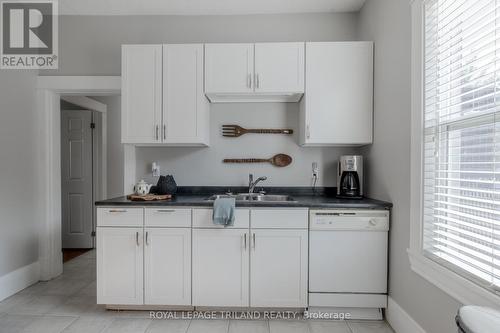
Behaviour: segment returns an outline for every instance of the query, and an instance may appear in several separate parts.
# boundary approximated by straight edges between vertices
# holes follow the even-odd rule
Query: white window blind
[[[500,0],[427,0],[425,4],[424,47],[424,82],[423,227],[423,249],[425,255],[486,288],[496,291],[500,290],[500,77]]]

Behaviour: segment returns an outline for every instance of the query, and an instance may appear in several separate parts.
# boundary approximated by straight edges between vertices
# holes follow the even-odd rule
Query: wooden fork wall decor
[[[241,127],[237,125],[222,125],[222,133],[224,137],[238,137],[245,134],[249,133],[264,134],[284,134],[289,135],[293,134],[293,129],[248,129]]]

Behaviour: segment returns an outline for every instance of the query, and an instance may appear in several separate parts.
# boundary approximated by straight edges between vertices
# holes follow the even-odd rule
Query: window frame
[[[424,40],[425,18],[424,5],[426,0],[410,0],[411,6],[411,23],[412,27],[411,46],[411,143],[410,150],[411,154],[410,187],[410,241],[408,253],[411,269],[425,279],[463,304],[470,304],[494,307],[500,306],[500,295],[488,290],[423,255],[423,240],[422,236],[423,228],[423,156],[424,106],[423,102],[424,94]]]

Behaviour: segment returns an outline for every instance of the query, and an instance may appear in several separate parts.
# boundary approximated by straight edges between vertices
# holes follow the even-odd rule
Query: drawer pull
[[[110,213],[126,213],[127,211],[128,210],[123,210],[114,209],[107,211]]]
[[[167,210],[157,210],[158,213],[172,213],[176,211],[172,209],[171,209]]]

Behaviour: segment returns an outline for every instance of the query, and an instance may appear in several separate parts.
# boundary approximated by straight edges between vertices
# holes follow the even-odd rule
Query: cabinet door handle
[[[159,127],[160,126],[156,125],[155,130],[155,135],[157,142],[159,138]]]
[[[247,86],[248,88],[252,88],[252,76],[253,75],[249,74],[247,76]]]
[[[306,136],[308,140],[310,137],[310,128],[309,124],[307,124],[306,129]]]
[[[139,232],[136,232],[136,245],[139,246],[140,245],[139,242]]]
[[[256,243],[256,236],[254,232],[252,237],[253,239],[253,247],[255,251]]]
[[[163,139],[166,140],[166,126],[164,123],[163,128]]]
[[[125,213],[128,211],[126,210],[113,209],[108,211],[110,213]]]
[[[259,74],[256,74],[256,77],[255,82],[256,88],[260,88],[260,78]]]
[[[146,231],[145,240],[146,245],[149,245],[149,241],[148,237],[149,233],[150,232]]]
[[[244,248],[246,251],[247,247],[247,235],[245,232],[244,237]]]

